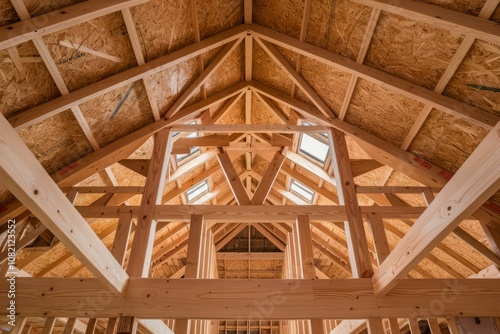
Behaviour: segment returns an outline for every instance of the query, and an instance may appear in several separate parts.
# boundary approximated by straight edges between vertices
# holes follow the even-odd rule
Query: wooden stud
[[[42,332],[42,334],[51,334],[53,330],[56,320],[56,318],[54,317],[47,317]]]
[[[116,334],[117,332],[118,318],[109,318],[106,329],[106,334]]]
[[[345,223],[345,231],[347,240],[352,272],[354,278],[365,277],[371,277],[373,273],[370,256],[368,249],[367,242],[360,210],[356,195],[355,186],[349,162],[348,152],[344,134],[342,132],[332,129],[329,138],[331,156],[337,185],[339,200],[340,205],[346,204],[347,221]]]
[[[303,275],[304,279],[313,279],[316,277],[315,270],[314,258],[312,246],[312,240],[310,227],[309,220],[309,216],[297,216],[296,226],[298,237],[298,242],[300,250],[301,259]]]
[[[111,251],[112,254],[123,267],[123,263],[124,265],[129,240],[132,227],[133,224],[132,219],[132,214],[129,212],[122,212],[119,219]]]
[[[383,221],[380,215],[374,214],[376,215],[369,215],[370,225],[374,242],[374,245],[377,257],[377,262],[379,266],[380,266],[390,253],[389,245],[388,243]]]
[[[149,272],[154,239],[154,235],[156,228],[156,221],[153,217],[153,209],[156,204],[160,204],[166,177],[170,155],[173,144],[170,129],[165,129],[154,135],[154,145],[152,159],[148,171],[148,175],[144,193],[141,203],[140,211],[134,238],[132,250],[127,271],[133,277],[147,277]]]
[[[427,319],[431,332],[431,334],[442,334],[438,320],[435,318],[430,318],[428,319]]]
[[[187,254],[185,276],[187,278],[200,278],[200,266],[202,261],[201,254],[201,243],[202,237],[206,232],[204,221],[202,215],[193,215],[191,219],[188,248]]]

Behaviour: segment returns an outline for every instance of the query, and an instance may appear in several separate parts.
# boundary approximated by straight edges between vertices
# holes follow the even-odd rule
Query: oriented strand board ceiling
[[[103,14],[90,11],[90,19],[69,18],[62,29],[55,28],[19,41],[7,32],[24,20],[51,17],[76,16],[88,3],[62,0],[40,1],[0,0],[1,47],[0,54],[0,109],[47,172],[66,191],[72,187],[136,187],[106,200],[97,193],[80,193],[75,205],[139,205],[153,146],[151,139],[138,142],[100,164],[97,173],[79,170],[84,159],[151,127],[174,114],[184,116],[179,123],[272,125],[313,123],[324,125],[335,118],[347,133],[347,145],[357,186],[443,186],[462,165],[500,118],[500,29],[481,35],[474,30],[452,29],[433,20],[415,19],[405,11],[372,9],[372,0],[305,0],[253,1],[251,13],[246,13],[243,1],[168,0],[118,1],[114,11],[108,9],[105,1],[97,2]],[[337,204],[337,190],[332,179],[331,158],[320,164],[300,151],[301,133],[285,134],[277,139],[265,132],[248,134],[228,131],[229,144],[223,145],[248,193],[254,194],[275,153],[285,146],[290,151],[268,195],[266,205]],[[460,233],[451,234],[410,273],[409,278],[469,277],[499,259],[477,219],[463,221]],[[232,205],[236,201],[216,158],[217,145],[205,145],[184,160],[172,158],[163,201],[170,205],[188,204],[187,190],[206,179],[210,191],[194,199],[194,204]],[[312,226],[315,265],[324,275],[334,278],[351,277],[345,232],[341,222],[315,221]],[[33,276],[89,277],[93,275],[67,249],[49,236],[51,244],[19,252],[19,268]],[[158,226],[153,261],[157,261],[151,274],[156,277],[179,275],[185,264],[188,230],[182,221]],[[433,181],[396,164],[388,163],[354,135],[359,132],[400,153],[410,153],[414,163],[432,170],[439,176]],[[432,1],[427,3],[492,22],[500,22],[498,1]],[[281,261],[231,262],[218,261],[219,272],[237,271],[236,277],[276,277],[283,265]],[[360,205],[427,206],[423,194],[358,194]],[[0,224],[24,211],[0,179]],[[393,250],[416,219],[384,219],[389,246]],[[112,245],[117,219],[91,219],[91,226],[109,249]],[[236,231],[237,224],[212,224],[215,243]],[[285,245],[288,226],[262,226],[263,231]],[[486,202],[494,226],[499,226],[499,194]],[[311,202],[290,188],[295,179],[314,193]],[[373,266],[378,266],[368,221],[365,225]],[[39,223],[32,221],[28,233]],[[174,139],[190,136],[187,131]]]

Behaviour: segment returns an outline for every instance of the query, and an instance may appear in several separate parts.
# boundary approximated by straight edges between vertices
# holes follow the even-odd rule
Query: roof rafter
[[[486,137],[432,203],[422,215],[375,273],[373,280],[377,295],[384,295],[400,281],[404,275],[424,257],[452,231],[461,221],[472,213],[488,198],[500,188],[500,156],[496,153],[500,148],[500,122]]]
[[[0,114],[0,144],[2,148],[0,152],[0,173],[2,177],[2,181],[15,196],[23,201],[30,211],[36,215],[65,245],[74,254],[115,294],[124,294],[129,277],[96,235],[46,172],[4,117]],[[92,246],[88,247],[89,242]]]

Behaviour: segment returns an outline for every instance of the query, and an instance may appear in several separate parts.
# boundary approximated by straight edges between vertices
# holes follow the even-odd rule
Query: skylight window
[[[300,148],[299,146],[299,151],[305,154],[315,160],[321,163],[325,163],[329,148],[326,144],[306,133],[303,133],[301,137]]]
[[[290,188],[291,191],[303,198],[309,202],[313,202],[312,201],[314,195],[314,192],[310,189],[302,184],[294,180],[293,179]]]
[[[206,180],[202,182],[201,182],[187,190],[186,194],[188,202],[192,202],[194,200],[198,198],[202,195],[208,193],[209,190],[207,181]]]
[[[192,147],[190,150],[190,152],[185,154],[180,154],[176,155],[177,161],[178,162],[180,162],[191,156],[195,153],[199,151],[201,149],[198,147]],[[193,132],[186,136],[186,138],[195,138],[198,136],[197,132]],[[193,122],[186,123],[189,124],[195,124],[195,121],[191,121]],[[174,136],[178,134],[180,133],[175,133]]]

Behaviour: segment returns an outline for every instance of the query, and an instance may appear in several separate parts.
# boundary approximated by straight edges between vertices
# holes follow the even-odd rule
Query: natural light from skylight
[[[208,190],[209,192],[207,180],[201,182],[187,190],[186,194],[188,202],[191,202],[200,196],[208,192]]]
[[[325,163],[329,148],[326,144],[314,138],[310,135],[304,132],[301,137],[300,148],[299,146],[299,151],[316,160],[322,163]]]
[[[294,180],[293,179],[290,188],[290,190],[306,200],[311,203],[314,195],[314,192],[310,189],[302,184]]]

